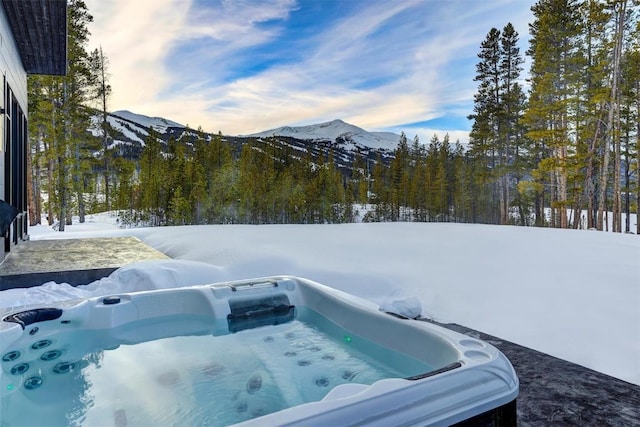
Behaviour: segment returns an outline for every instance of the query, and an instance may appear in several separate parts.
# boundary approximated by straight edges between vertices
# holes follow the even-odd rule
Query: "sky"
[[[109,80],[113,90],[108,107],[111,112],[124,109],[140,114],[163,117],[192,127],[230,135],[244,135],[284,126],[300,126],[340,119],[370,131],[405,132],[411,139],[415,134],[425,143],[437,132],[441,138],[447,131],[453,140],[466,141],[471,124],[466,118],[472,111],[477,84],[473,81],[480,43],[492,27],[501,29],[510,21],[520,35],[521,53],[526,52],[532,0],[299,0],[85,0],[94,21],[89,27],[91,34],[88,49],[102,48],[109,61]]]

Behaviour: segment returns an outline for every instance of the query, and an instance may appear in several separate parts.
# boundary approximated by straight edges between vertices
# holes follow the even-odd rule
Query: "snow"
[[[137,141],[144,147],[144,137],[148,136],[148,130],[138,124],[129,122],[120,117],[116,117],[112,115],[108,115],[107,121],[111,127],[122,134],[126,138],[131,141]],[[102,137],[101,122],[100,116],[94,115],[91,119],[91,126],[89,129],[93,136]],[[115,141],[110,148],[112,148],[119,143],[127,143],[123,141]],[[136,132],[132,131],[133,127]]]
[[[166,119],[158,117],[151,117],[140,114],[133,113],[126,110],[119,110],[111,113],[113,116],[137,123],[143,127],[152,128],[161,133],[165,133],[168,127],[175,127],[184,128],[185,126],[176,122]]]
[[[138,142],[142,146],[146,145],[144,140],[149,134],[149,129],[153,128],[156,131],[161,134],[166,133],[169,127],[173,127],[184,128],[184,126],[176,122],[158,117],[150,117],[125,110],[120,110],[108,115],[107,120],[111,127],[122,134],[126,141],[115,140],[111,145],[110,149],[120,144],[126,144],[130,141]],[[91,126],[89,129],[93,136],[102,136],[101,123],[101,119],[99,115],[94,115],[91,119]]]
[[[138,126],[134,126],[127,122],[123,122],[122,120],[112,116],[109,116],[108,119],[109,124],[116,130],[122,133],[127,139],[134,141],[140,141],[141,139],[140,135],[134,132],[129,128],[135,127],[137,131],[143,135],[147,136],[148,134],[147,130],[143,128]]]
[[[315,141],[330,141],[335,142],[337,138],[341,138],[345,141],[344,148],[355,150],[358,146],[378,149],[395,150],[401,136],[391,132],[369,132],[363,129],[340,120],[318,124],[298,127],[291,127],[287,126],[246,136],[260,138],[275,136],[292,137],[297,139]],[[150,117],[125,110],[111,112],[107,119],[110,125],[116,130],[122,133],[128,140],[137,142],[144,146],[144,136],[148,136],[148,129],[152,128],[161,134],[165,134],[170,126],[185,129],[185,126],[174,121],[158,117]],[[93,116],[90,131],[95,136],[101,136],[99,116]],[[198,135],[193,132],[186,132],[193,137]],[[186,137],[183,133],[180,137]]]
[[[328,140],[333,141],[340,137],[353,143],[365,146],[372,148],[394,150],[400,140],[400,136],[389,132],[368,132],[365,130],[338,119],[329,122],[318,124],[296,127],[287,126],[269,130],[247,136],[259,138],[275,136],[290,137],[303,140],[322,141]]]
[[[640,239],[636,235],[571,230],[443,223],[365,223],[330,225],[221,225],[119,229],[114,216],[101,214],[88,217],[87,223],[70,225],[63,234],[44,226],[31,227],[31,239],[134,236],[175,259],[130,265],[97,282],[76,288],[51,282],[31,289],[17,289],[0,292],[0,307],[65,299],[284,274],[305,277],[407,315],[418,313],[442,322],[458,323],[640,385]]]

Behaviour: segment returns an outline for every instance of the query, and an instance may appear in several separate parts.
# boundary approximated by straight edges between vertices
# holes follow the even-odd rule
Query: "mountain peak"
[[[369,132],[359,127],[339,119],[335,119],[332,121],[316,124],[295,127],[291,126],[285,126],[249,135],[248,136],[257,138],[278,136],[283,137],[289,137],[303,140],[318,141],[327,141],[358,145],[374,148],[387,149],[391,150],[395,149],[399,140],[399,135],[388,132]]]
[[[166,119],[159,117],[150,117],[145,115],[134,113],[130,111],[126,110],[119,110],[111,113],[111,115],[125,120],[132,121],[141,125],[151,128],[164,132],[167,127],[175,127],[184,128],[185,126],[176,122]]]
[[[349,151],[367,149],[378,149],[392,151],[397,147],[400,136],[390,132],[369,132],[359,127],[337,118],[323,123],[301,126],[285,126],[249,135],[238,136],[242,138],[251,137],[255,138],[278,137],[287,137],[302,141],[302,146],[320,142],[334,144],[344,150]],[[159,117],[151,117],[126,110],[119,110],[109,114],[108,121],[113,130],[119,134],[115,139],[114,145],[138,144],[144,146],[144,140],[153,129],[162,140],[174,135],[178,140],[186,130],[185,126],[176,122]],[[90,131],[97,136],[101,135],[100,120],[97,116]]]

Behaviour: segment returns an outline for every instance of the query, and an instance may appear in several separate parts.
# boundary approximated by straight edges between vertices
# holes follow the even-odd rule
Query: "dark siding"
[[[67,32],[66,19],[67,11],[66,0],[30,0],[26,1],[8,0],[0,0],[3,7],[16,42],[25,71],[29,74],[62,75],[66,74],[66,64]]]

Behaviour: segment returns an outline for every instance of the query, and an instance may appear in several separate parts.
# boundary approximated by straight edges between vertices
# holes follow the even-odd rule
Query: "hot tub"
[[[376,305],[306,279],[284,276],[198,286],[130,293],[10,309],[0,313],[1,396],[0,426],[41,425],[103,425],[107,426],[162,425],[287,425],[291,426],[364,425],[449,425],[465,422],[486,425],[514,425],[518,378],[506,357],[489,344],[426,322],[382,312]]]

